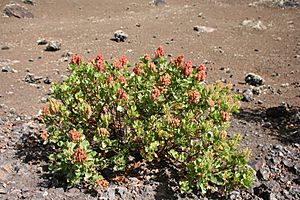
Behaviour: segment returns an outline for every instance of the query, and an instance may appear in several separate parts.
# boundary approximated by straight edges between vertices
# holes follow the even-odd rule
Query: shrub
[[[239,97],[231,93],[230,87],[219,83],[209,85],[205,84],[206,70],[204,64],[194,68],[191,61],[186,61],[182,55],[167,61],[164,56],[164,51],[161,47],[156,50],[154,59],[147,55],[143,56],[134,66],[130,66],[127,59],[124,55],[112,63],[105,61],[100,53],[95,59],[85,62],[77,55],[73,56],[70,66],[71,74],[62,84],[54,84],[52,96],[43,111],[43,119],[47,126],[47,133],[43,132],[43,138],[55,147],[54,153],[50,155],[51,165],[51,170],[62,172],[70,185],[76,185],[83,182],[93,186],[108,187],[108,181],[103,178],[103,169],[112,169],[117,174],[121,174],[130,169],[133,164],[139,161],[156,165],[161,161],[165,161],[177,169],[180,179],[179,184],[183,192],[189,192],[194,189],[203,192],[212,191],[225,192],[235,188],[245,188],[250,186],[253,178],[252,169],[247,166],[250,150],[238,151],[239,136],[228,137],[226,130],[232,113],[238,111]],[[128,69],[133,69],[131,74]]]

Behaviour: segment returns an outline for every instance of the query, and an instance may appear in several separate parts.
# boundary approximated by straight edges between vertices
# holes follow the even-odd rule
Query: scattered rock
[[[116,30],[118,31],[114,32],[114,36],[113,40],[117,42],[125,42],[125,39],[126,41],[128,37],[128,33],[127,35],[124,31],[120,30]]]
[[[285,83],[281,84],[282,89],[283,88],[285,88],[289,87],[289,83]]]
[[[31,5],[34,5],[34,2],[31,0],[22,0],[23,3]]]
[[[271,173],[268,167],[264,167],[264,168],[259,169],[257,173],[258,178],[262,180],[268,180]]]
[[[42,77],[37,77],[33,74],[27,73],[29,74],[26,74],[24,81],[30,83],[40,83],[40,79],[41,81]]]
[[[47,77],[46,77],[43,82],[46,84],[51,84],[53,82]]]
[[[243,99],[241,100],[248,102],[252,101],[253,99],[254,101],[252,90],[248,89],[246,89],[243,93]]]
[[[194,25],[193,30],[198,32],[199,33],[208,33],[213,32],[217,29],[211,27],[201,26],[195,26]]]
[[[34,17],[32,13],[27,10],[27,8],[20,5],[14,2],[10,2],[12,3],[6,5],[3,12],[4,12],[4,14],[10,17],[15,16],[13,17],[22,18],[32,18]]]
[[[9,50],[10,48],[6,45],[1,45],[1,50]]]
[[[0,71],[4,72],[15,73],[18,71],[14,69],[9,66],[5,66],[1,68],[3,69]]]
[[[256,30],[264,30],[268,28],[259,20],[255,21],[257,20],[245,20],[241,22],[241,24],[242,26]]]
[[[250,73],[246,74],[245,78],[245,82],[250,85],[256,86],[260,86],[264,84],[265,82],[265,80],[260,76],[253,73]]]
[[[156,6],[158,6],[160,4],[166,4],[166,1],[164,0],[153,0],[152,4]]]
[[[45,51],[56,51],[60,50],[61,46],[61,42],[57,41],[49,41],[45,49]]]
[[[45,45],[49,42],[45,39],[38,39],[37,42],[38,45]]]

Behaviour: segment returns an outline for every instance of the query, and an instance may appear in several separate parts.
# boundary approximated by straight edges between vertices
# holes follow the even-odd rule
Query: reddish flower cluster
[[[103,136],[104,137],[109,135],[109,134],[108,130],[104,128],[100,128],[99,130],[98,128],[98,134],[99,136]]]
[[[209,99],[207,102],[209,107],[214,107],[215,103],[213,100]]]
[[[157,70],[156,66],[152,61],[149,65],[150,70],[153,72],[157,72]]]
[[[225,111],[222,111],[220,112],[222,116],[222,121],[226,122],[229,121],[230,117],[229,113]]]
[[[72,140],[70,141],[76,142],[80,141],[81,135],[76,129],[73,129],[69,131],[69,138]]]
[[[128,60],[126,56],[125,55],[121,55],[120,59],[119,59],[123,67],[124,66],[128,64]]]
[[[149,54],[145,54],[144,57],[145,62],[146,61],[150,61],[151,59],[150,55]]]
[[[83,162],[87,159],[87,155],[85,151],[80,147],[78,147],[75,152],[74,151],[73,157],[76,162]]]
[[[120,60],[116,60],[113,65],[116,69],[121,70],[123,67],[122,62]]]
[[[166,74],[168,75],[161,76],[160,78],[160,82],[161,82],[163,86],[169,86],[171,82],[171,78],[170,75]]]
[[[143,70],[140,64],[138,63],[136,63],[134,69],[133,67],[133,71],[136,75],[140,76],[138,75],[142,75],[143,71]]]
[[[127,83],[125,77],[122,75],[121,74],[118,78],[119,82],[123,84],[126,84]]]
[[[103,178],[98,179],[95,183],[95,187],[100,187],[104,189],[108,188],[109,184],[109,182]]]
[[[198,103],[200,99],[200,95],[198,91],[191,91],[189,94],[189,98],[190,102],[194,103]]]
[[[153,88],[151,92],[151,98],[154,102],[160,95],[160,90],[157,88]]]
[[[42,108],[42,114],[45,115],[50,115],[49,107],[50,106],[46,105]]]
[[[113,76],[111,75],[109,75],[106,80],[107,85],[108,84],[112,84],[114,80]]]
[[[117,92],[116,96],[118,99],[122,99],[126,101],[128,100],[127,94],[126,94],[125,90],[121,88],[120,90],[119,88],[118,94]]]
[[[49,135],[48,134],[46,130],[43,130],[40,136],[44,142],[45,141],[47,140]]]
[[[73,54],[71,60],[70,64],[73,64],[80,65],[81,61],[81,57],[77,54]]]
[[[165,54],[163,47],[159,47],[155,52],[155,58],[163,57]]]
[[[180,121],[179,118],[175,117],[172,117],[171,120],[171,125],[175,128],[179,126],[180,125]]]
[[[195,79],[199,81],[204,81],[206,78],[206,67],[203,65],[199,65],[201,66],[198,66],[197,71],[198,69],[197,75],[196,73]]]
[[[181,55],[177,57],[172,60],[172,63],[179,67],[179,68],[183,68],[185,64],[184,59],[184,57],[185,56]]]
[[[96,57],[96,65],[97,69],[101,72],[105,71],[105,69],[104,58],[102,54],[98,54]]]
[[[188,61],[182,69],[182,73],[183,73],[185,77],[189,77],[191,74],[193,70],[192,66],[193,68],[192,61]]]

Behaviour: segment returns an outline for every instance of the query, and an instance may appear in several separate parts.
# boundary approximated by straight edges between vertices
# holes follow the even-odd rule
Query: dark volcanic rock
[[[249,84],[250,85],[256,86],[260,86],[264,84],[265,82],[265,80],[260,76],[253,73],[249,73],[247,74],[246,74],[245,78],[245,82]]]
[[[16,3],[12,2],[10,4],[6,5],[3,12],[5,12],[3,13],[10,17],[25,18],[32,18],[34,17],[32,13],[27,10],[28,9]]]
[[[241,100],[248,102],[252,101],[253,99],[254,101],[253,94],[252,90],[248,89],[244,91],[243,94],[243,99]]]
[[[56,51],[60,50],[61,47],[61,43],[58,41],[49,41],[45,49],[45,51]]]
[[[126,41],[128,37],[128,33],[127,35],[124,31],[120,30],[116,30],[118,31],[114,32],[114,36],[113,40],[117,41],[118,42],[125,42],[125,39]]]

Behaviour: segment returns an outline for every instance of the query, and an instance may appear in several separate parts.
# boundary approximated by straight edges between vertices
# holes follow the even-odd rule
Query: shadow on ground
[[[296,143],[300,143],[300,107],[292,107],[281,105],[282,106],[273,107],[265,109],[266,108],[260,109],[241,109],[239,113],[235,115],[235,118],[249,122],[260,124],[263,129],[270,129],[272,136],[274,136],[281,142],[285,144]]]

